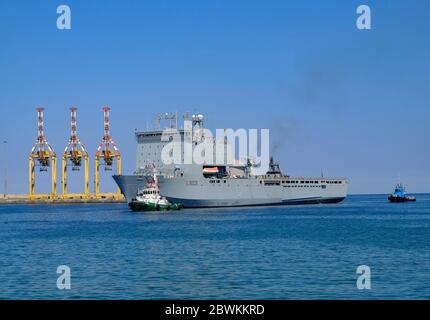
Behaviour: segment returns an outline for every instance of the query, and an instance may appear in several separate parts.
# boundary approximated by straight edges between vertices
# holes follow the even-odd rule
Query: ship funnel
[[[272,155],[270,158],[269,167],[269,171],[268,169],[267,174],[281,174],[281,171],[278,163],[274,161],[274,159]]]

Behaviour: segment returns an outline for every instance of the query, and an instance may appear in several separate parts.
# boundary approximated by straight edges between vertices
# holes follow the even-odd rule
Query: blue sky
[[[44,106],[47,137],[59,155],[64,150],[70,131],[68,107],[78,106],[78,133],[93,156],[102,135],[102,105],[112,107],[112,134],[124,156],[124,173],[132,173],[135,165],[134,128],[144,128],[159,112],[196,110],[205,114],[209,128],[272,128],[271,141],[279,147],[275,154],[287,174],[319,176],[322,169],[326,175],[349,177],[351,193],[386,193],[391,191],[399,173],[411,192],[428,192],[430,153],[429,140],[430,27],[428,21],[429,1],[369,1],[63,1],[0,1],[0,138],[8,141],[9,193],[27,192],[27,157],[36,137],[36,106]],[[356,7],[365,3],[372,8],[372,31],[360,31],[355,27]],[[72,12],[72,30],[59,31],[56,27],[56,7],[61,4],[70,5]],[[47,177],[41,177],[39,191],[47,191]],[[104,176],[105,192],[113,188],[112,181]],[[76,177],[71,179],[73,192],[78,190]]]

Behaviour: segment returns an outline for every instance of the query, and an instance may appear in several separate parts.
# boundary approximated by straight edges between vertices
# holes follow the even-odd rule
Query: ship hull
[[[264,206],[276,206],[299,205],[333,203],[338,203],[343,201],[346,197],[326,198],[304,199],[294,199],[278,202],[274,202],[269,199],[265,200],[248,199],[244,199],[239,201],[231,199],[213,200],[210,199],[200,200],[177,198],[168,197],[169,201],[182,204],[186,208],[202,208],[225,207],[241,207]]]
[[[278,206],[312,204],[331,203],[338,203],[345,199],[347,189],[346,184],[339,185],[317,186],[311,186],[304,188],[289,188],[280,185],[272,186],[266,186],[262,185],[255,179],[228,179],[217,184],[211,184],[204,178],[196,184],[190,185],[188,180],[179,178],[163,179],[159,180],[160,194],[166,197],[170,202],[182,204],[184,208],[236,207],[253,206]],[[140,188],[144,188],[146,182],[146,178],[142,176],[132,175],[114,176],[115,180],[128,202],[132,202]]]

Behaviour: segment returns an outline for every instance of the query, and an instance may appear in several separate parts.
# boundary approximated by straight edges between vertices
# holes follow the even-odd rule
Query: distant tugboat
[[[395,188],[395,189],[394,193],[388,196],[388,200],[391,202],[403,202],[416,201],[416,198],[412,196],[407,196],[405,188],[402,183],[398,183]]]
[[[154,170],[153,182],[148,182],[145,188],[138,191],[137,197],[129,203],[129,207],[134,211],[161,211],[178,210],[182,209],[182,205],[175,203],[170,203],[166,198],[161,196],[159,192],[158,181]]]

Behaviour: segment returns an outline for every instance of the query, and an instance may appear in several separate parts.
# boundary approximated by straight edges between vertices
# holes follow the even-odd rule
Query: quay
[[[43,195],[38,196],[33,194],[30,198],[28,194],[16,194],[0,195],[0,205],[5,204],[84,204],[117,203],[127,203],[123,196],[116,193],[112,193],[110,194],[105,194],[96,196],[94,195],[85,196],[79,195],[57,196]]]

